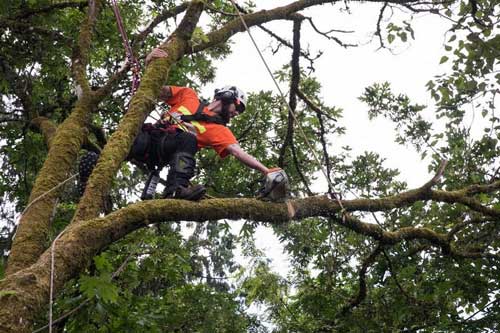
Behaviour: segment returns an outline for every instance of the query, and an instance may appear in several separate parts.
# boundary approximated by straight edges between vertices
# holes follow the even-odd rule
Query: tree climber
[[[261,172],[264,176],[281,168],[268,168],[240,147],[234,135],[226,125],[231,119],[244,111],[246,106],[246,98],[244,93],[235,86],[226,86],[220,89],[216,89],[213,101],[207,105],[200,101],[195,91],[188,87],[162,86],[159,98],[171,107],[169,111],[164,113],[159,121],[154,124],[144,124],[131,149],[129,158],[145,163],[152,172],[148,180],[141,199],[148,199],[152,198],[156,184],[152,185],[152,190],[148,192],[149,185],[153,178],[158,176],[159,171],[166,163],[170,166],[163,197],[190,200],[199,200],[207,190],[201,185],[190,186],[189,180],[194,176],[196,163],[195,154],[201,148],[213,148],[222,159],[231,154],[245,165]],[[168,53],[156,47],[146,58],[146,64],[158,58],[166,57]],[[83,169],[89,175],[93,166],[89,167],[89,163],[85,161]],[[94,165],[97,160],[96,156],[91,156]],[[85,183],[81,187],[82,194]]]
[[[244,93],[235,86],[226,86],[220,89],[216,89],[213,101],[207,105],[200,102],[196,93],[190,87],[162,86],[159,98],[172,107],[170,111],[165,113],[160,121],[171,131],[162,137],[159,152],[167,157],[170,168],[165,189],[164,196],[169,197],[194,200],[201,198],[205,191],[202,185],[188,186],[190,178],[194,176],[195,160],[194,155],[198,149],[209,147],[215,150],[222,159],[231,154],[245,165],[260,172],[265,175],[280,168],[269,169],[254,157],[243,150],[239,145],[234,135],[226,125],[231,119],[244,111],[246,106],[246,98]],[[146,63],[162,57],[166,57],[168,53],[156,47],[146,58]]]

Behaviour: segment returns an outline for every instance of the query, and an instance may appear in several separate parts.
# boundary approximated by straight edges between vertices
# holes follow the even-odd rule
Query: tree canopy
[[[388,82],[375,82],[360,95],[369,118],[383,117],[395,124],[397,143],[415,149],[434,176],[412,190],[399,176],[399,170],[387,168],[385,157],[371,150],[355,156],[348,146],[333,154],[332,141],[345,133],[341,109],[324,102],[322,86],[313,71],[317,55],[300,36],[305,26],[340,48],[357,47],[338,26],[322,32],[306,9],[321,6],[325,16],[333,12],[349,16],[350,6],[367,6],[363,1],[296,0],[264,11],[251,2],[215,1],[119,1],[120,12],[134,51],[141,62],[152,48],[159,47],[169,55],[141,67],[141,85],[132,96],[130,63],[126,61],[111,4],[102,0],[35,1],[13,0],[0,3],[0,201],[2,263],[0,273],[0,331],[5,332],[47,331],[47,321],[53,321],[54,330],[72,332],[336,332],[348,331],[459,332],[498,331],[500,319],[499,273],[500,217],[499,119],[496,110],[499,89],[500,7],[495,0],[422,1],[416,0],[369,1],[378,5],[372,42],[384,50],[415,38],[411,19],[418,13],[434,14],[450,24],[442,52],[443,75],[429,78],[427,89],[435,105],[420,105]],[[217,65],[231,53],[245,52],[234,48],[230,39],[247,29],[268,33],[275,53],[283,54],[283,67],[274,74],[286,90],[286,104],[278,93],[263,90],[250,93],[247,111],[229,124],[243,148],[267,165],[283,167],[291,178],[291,198],[283,203],[255,200],[260,177],[231,158],[221,160],[211,151],[200,151],[196,181],[207,186],[210,196],[200,202],[161,199],[137,202],[145,177],[140,166],[125,162],[131,144],[148,114],[163,107],[156,102],[162,85],[190,86],[199,90],[214,80]],[[260,224],[273,229],[291,261],[287,276],[271,270],[267,256],[255,246],[254,232]],[[85,151],[100,152],[100,157],[81,198],[75,182],[78,161]],[[329,185],[327,193],[315,193],[312,186],[322,168]],[[281,20],[290,28],[287,36],[272,31],[267,23]],[[252,260],[246,267],[236,260],[236,249]],[[244,220],[240,234],[232,233],[232,224]],[[311,154],[319,156],[321,165],[312,162]],[[250,310],[261,305],[260,314]],[[53,289],[54,303],[48,303]]]

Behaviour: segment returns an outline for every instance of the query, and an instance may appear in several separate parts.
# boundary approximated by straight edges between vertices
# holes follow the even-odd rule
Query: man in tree
[[[164,113],[161,120],[154,127],[162,131],[156,131],[149,126],[145,130],[152,134],[152,146],[149,164],[163,165],[168,163],[170,168],[164,193],[164,198],[174,198],[192,200],[198,200],[205,194],[205,188],[201,185],[189,186],[189,180],[193,177],[196,164],[194,156],[198,149],[209,147],[215,150],[222,159],[231,154],[245,165],[260,172],[265,175],[280,168],[269,169],[254,157],[243,150],[231,130],[226,126],[230,119],[243,112],[246,106],[246,98],[244,93],[235,86],[226,86],[215,91],[214,99],[210,104],[206,105],[199,101],[197,94],[193,89],[187,87],[163,86],[161,90],[159,98],[172,107],[169,111]],[[146,64],[157,58],[166,57],[168,53],[156,47],[146,58]]]

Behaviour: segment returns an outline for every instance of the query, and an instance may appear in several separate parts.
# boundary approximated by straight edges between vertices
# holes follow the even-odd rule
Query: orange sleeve
[[[221,158],[225,158],[228,154],[226,150],[227,147],[232,144],[237,144],[238,142],[234,135],[229,128],[221,125],[217,125],[217,129],[214,131],[212,131],[210,140],[211,142],[211,146],[217,153]]]
[[[189,87],[169,86],[170,87],[172,92],[172,96],[164,101],[166,103],[171,106],[175,106],[177,105],[184,104],[188,101],[193,102],[191,101],[196,101],[196,105],[198,105],[198,97],[195,91]],[[189,110],[192,111],[193,113],[193,110]]]

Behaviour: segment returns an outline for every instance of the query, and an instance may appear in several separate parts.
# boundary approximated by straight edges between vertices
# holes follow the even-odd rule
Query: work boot
[[[193,201],[197,201],[201,199],[205,193],[206,191],[205,187],[202,185],[194,185],[186,187],[182,186],[178,186],[175,190],[174,192],[166,192],[164,198],[171,199],[180,199]]]
[[[189,181],[194,175],[194,171],[196,163],[194,156],[188,152],[179,152],[174,154],[169,162],[170,167],[168,176],[167,177],[167,185],[162,196],[165,198],[170,198],[190,200],[195,201],[200,199],[206,191],[205,187],[201,185],[195,185],[191,186]]]

